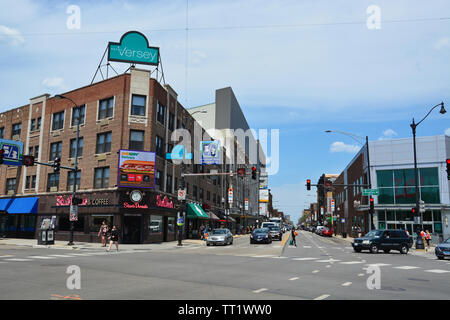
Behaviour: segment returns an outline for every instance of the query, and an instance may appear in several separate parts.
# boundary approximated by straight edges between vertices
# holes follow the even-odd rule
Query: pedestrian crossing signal
[[[446,159],[447,171],[448,180],[450,180],[450,159]]]
[[[34,160],[35,160],[34,156],[28,155],[24,155],[22,159],[22,165],[27,166],[34,166]]]

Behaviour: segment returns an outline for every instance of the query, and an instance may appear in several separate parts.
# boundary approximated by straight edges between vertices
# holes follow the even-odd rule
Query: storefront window
[[[398,204],[402,204],[415,203],[415,187],[405,186],[403,187],[399,187],[395,188],[395,203]]]
[[[378,203],[383,204],[393,204],[394,202],[394,197],[393,188],[383,188],[379,189]]]
[[[437,233],[442,233],[442,223],[440,222],[435,222],[434,225],[434,232]]]
[[[402,169],[398,170],[394,170],[394,179],[395,187],[415,186],[415,177],[414,170],[412,169]]]
[[[439,184],[438,172],[438,168],[434,167],[436,168],[421,168],[419,169],[420,183],[421,186],[438,186]]]
[[[70,225],[69,216],[67,215],[60,215],[58,219],[58,230],[61,231],[70,231]],[[84,224],[85,218],[86,217],[78,215],[78,221],[74,221],[74,231],[77,232],[83,232],[84,230]]]
[[[383,187],[393,187],[392,178],[393,180],[392,170],[380,170],[382,171],[377,171],[377,180],[378,188]]]
[[[439,187],[421,187],[421,199],[426,203],[440,203]]]
[[[433,211],[434,222],[435,221],[441,221],[442,217],[441,219],[441,211],[438,211],[437,210]]]
[[[113,222],[113,216],[111,215],[102,215],[96,216],[98,215],[93,215],[90,217],[90,221],[89,228],[90,232],[97,232],[99,231],[103,221],[106,221],[106,224],[111,228],[112,228]]]
[[[149,232],[152,234],[158,233],[162,233],[163,231],[163,218],[162,216],[154,215],[150,215],[149,228]]]
[[[385,211],[377,211],[378,213],[378,220],[381,221],[386,221],[386,216]]]
[[[432,212],[430,211],[425,211],[425,213],[423,213],[423,220],[426,221],[432,221]]]
[[[387,215],[386,220],[389,221],[395,221],[395,211],[387,211],[386,213]]]
[[[168,232],[175,232],[175,217],[168,217]]]

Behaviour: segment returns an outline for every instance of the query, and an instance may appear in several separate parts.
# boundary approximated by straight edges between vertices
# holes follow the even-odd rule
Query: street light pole
[[[441,102],[430,109],[430,110],[422,120],[417,123],[415,123],[414,117],[410,126],[412,129],[413,139],[414,163],[415,185],[415,196],[416,200],[415,211],[415,217],[416,219],[420,217],[418,224],[422,224],[422,215],[420,212],[420,207],[419,200],[420,202],[419,189],[418,172],[417,163],[416,140],[416,127],[428,117],[428,116],[436,107],[441,106],[440,114],[445,114],[446,112],[443,101]]]
[[[74,104],[75,108],[74,107],[74,112],[77,111],[76,122],[77,127],[76,136],[76,140],[75,157],[73,173],[73,184],[72,199],[71,203],[75,208],[76,211],[78,208],[78,203],[74,204],[74,200],[76,196],[77,172],[78,171],[77,164],[78,153],[79,143],[79,132],[80,118],[80,114],[81,110],[77,104],[71,99],[62,95],[56,95],[56,98],[61,99],[66,99],[70,101]],[[70,232],[69,241],[68,245],[74,245],[73,241],[74,221],[70,221]]]

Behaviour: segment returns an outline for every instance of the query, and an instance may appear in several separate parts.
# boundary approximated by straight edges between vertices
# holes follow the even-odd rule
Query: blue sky
[[[316,181],[322,173],[339,173],[357,152],[357,143],[345,135],[323,133],[328,129],[348,132],[375,140],[382,138],[402,138],[411,136],[410,122],[414,116],[419,121],[435,103],[445,102],[449,111],[444,117],[437,110],[418,127],[418,136],[450,133],[450,4],[447,0],[413,1],[291,0],[201,1],[187,0],[171,1],[0,1],[0,88],[0,111],[24,105],[33,97],[45,93],[54,94],[89,84],[108,42],[117,40],[128,30],[139,30],[148,37],[152,46],[160,47],[166,82],[178,92],[180,100],[187,108],[213,102],[216,89],[231,86],[252,128],[280,129],[280,171],[269,180],[277,207],[297,219],[306,205],[313,200],[314,187],[308,194],[304,185],[307,178]],[[68,5],[78,5],[81,11],[81,29],[69,30],[65,24],[69,16],[66,12]],[[365,22],[370,15],[366,11],[370,5],[377,5],[381,11],[381,29],[369,30]],[[126,65],[112,64],[118,72],[126,70]],[[189,30],[186,44],[186,6]]]

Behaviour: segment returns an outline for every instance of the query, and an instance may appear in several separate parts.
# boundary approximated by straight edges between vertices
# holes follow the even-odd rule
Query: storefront
[[[187,226],[186,233],[187,231],[186,237],[189,239],[199,239],[201,235],[200,234],[200,228],[203,224],[203,226],[209,229],[214,228],[210,224],[210,218],[208,214],[203,210],[201,206],[195,203],[186,203],[186,216]]]
[[[12,238],[34,238],[36,227],[36,220],[38,209],[39,198],[35,197],[17,197],[13,198],[4,198],[0,199],[0,212],[2,212],[0,219],[0,236]]]

